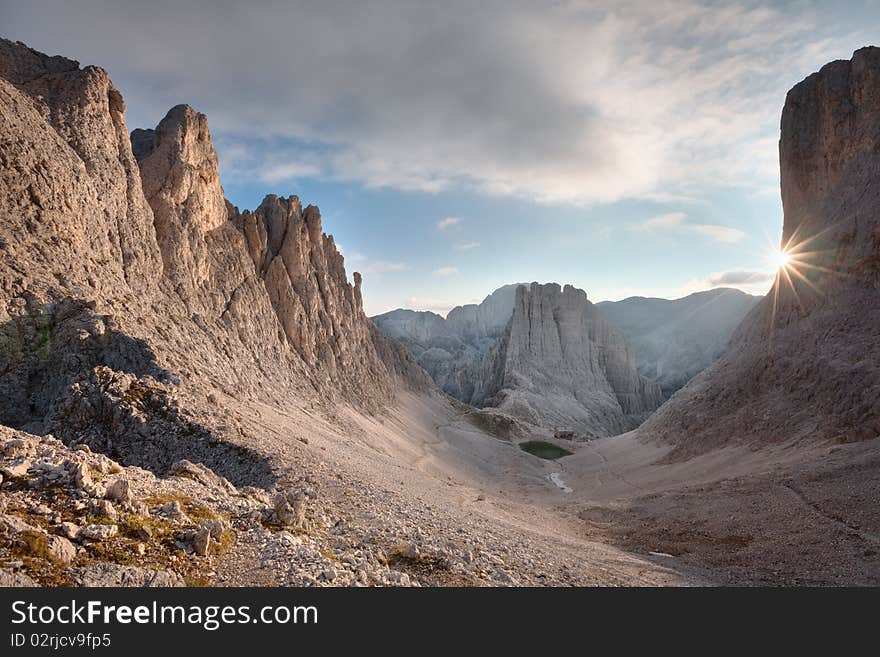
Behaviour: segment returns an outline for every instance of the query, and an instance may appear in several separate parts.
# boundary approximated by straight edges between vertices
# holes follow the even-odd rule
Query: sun
[[[791,263],[792,259],[791,254],[781,249],[776,249],[770,255],[770,261],[774,269],[777,270],[786,268]]]

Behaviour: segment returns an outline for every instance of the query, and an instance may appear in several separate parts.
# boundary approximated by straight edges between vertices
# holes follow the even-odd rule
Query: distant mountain
[[[609,323],[621,331],[635,350],[636,365],[640,374],[657,382],[667,398],[719,357],[726,348],[734,329],[761,298],[730,288],[717,288],[673,300],[656,298],[632,297],[616,302],[601,302],[596,305]]]
[[[634,427],[662,402],[660,387],[637,374],[633,353],[622,334],[608,325],[583,291],[571,286],[533,283],[529,285],[510,285],[497,289],[481,303],[454,308],[445,320],[437,314],[399,309],[373,318],[374,323],[388,337],[402,341],[439,386],[456,398],[477,406],[491,406],[537,425],[592,435],[613,435]]]
[[[480,406],[491,393],[486,388],[485,376],[482,372],[483,360],[502,336],[512,315],[517,284],[501,287],[479,304],[469,304],[453,308],[445,319],[434,312],[399,309],[370,318],[387,338],[402,342],[439,387],[452,396],[467,403]]]

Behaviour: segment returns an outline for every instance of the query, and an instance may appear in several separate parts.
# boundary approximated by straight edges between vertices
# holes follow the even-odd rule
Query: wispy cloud
[[[652,230],[661,229],[679,226],[683,223],[686,218],[686,214],[682,212],[673,212],[652,217],[638,224],[638,227],[645,230]]]
[[[438,231],[444,231],[449,228],[453,226],[458,225],[462,222],[462,217],[450,216],[439,220],[435,224]]]
[[[436,276],[450,276],[459,273],[458,268],[453,266],[445,266],[434,270],[432,273]]]
[[[630,227],[634,230],[652,232],[671,231],[695,233],[709,237],[716,241],[726,243],[735,243],[748,235],[744,231],[731,227],[713,224],[687,222],[687,215],[683,212],[673,212],[652,217]]]
[[[747,235],[744,231],[732,227],[709,224],[689,224],[684,227],[690,231],[708,236],[718,242],[731,243],[737,242]]]
[[[154,125],[167,109],[184,98],[208,114],[214,134],[272,142],[278,163],[307,161],[329,179],[357,181],[369,186],[434,192],[454,188],[554,203],[586,204],[624,199],[699,195],[705,185],[740,185],[761,189],[777,181],[778,165],[773,143],[778,135],[779,113],[787,88],[831,59],[846,57],[876,36],[877,4],[863,4],[855,19],[820,3],[772,4],[743,0],[721,4],[707,0],[559,2],[473,2],[413,3],[402,0],[379,0],[373,3],[281,3],[256,0],[206,12],[202,2],[176,2],[173,22],[161,11],[145,11],[135,2],[23,2],[4,20],[3,31],[46,51],[67,53],[86,63],[111,63],[115,82],[127,92],[130,127]],[[268,178],[304,174],[271,166],[244,175]],[[288,37],[291,24],[297,25],[298,57],[289,57]],[[249,38],[240,38],[242,25],[253,27]],[[87,31],[102,38],[79,39]]]
[[[346,260],[347,268],[350,271],[356,270],[363,274],[379,274],[397,272],[409,270],[410,266],[402,262],[391,262],[383,260],[373,259],[359,252],[353,252],[350,254],[345,254],[341,247],[337,247],[343,253]]]
[[[775,277],[775,273],[753,270],[729,270],[709,274],[706,278],[693,279],[681,286],[676,293],[681,296],[697,292],[722,287],[734,288],[750,294],[763,295],[769,290]]]
[[[466,251],[474,249],[480,247],[480,243],[472,241],[468,242],[461,242],[457,243],[453,246],[454,250],[459,251]]]

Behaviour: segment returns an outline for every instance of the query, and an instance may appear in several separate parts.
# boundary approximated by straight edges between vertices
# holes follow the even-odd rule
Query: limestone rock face
[[[615,302],[601,302],[596,305],[604,318],[622,333],[634,350],[636,365],[640,374],[659,383],[667,398],[724,353],[734,329],[761,298],[734,289],[719,288],[672,300],[656,298],[633,297]]]
[[[504,286],[496,290],[479,304],[470,304],[454,308],[448,313],[447,322],[452,331],[464,337],[464,339],[479,345],[485,341],[497,338],[505,329],[510,319],[518,288],[524,284],[513,284]]]
[[[494,393],[494,389],[490,390],[495,348],[505,332],[513,311],[516,285],[503,286],[488,296],[479,304],[470,304],[453,308],[445,319],[435,313],[398,309],[372,318],[373,322],[386,337],[403,343],[420,365],[440,388],[452,396],[469,404],[482,405],[487,397]]]
[[[332,237],[323,233],[320,214],[314,205],[301,211],[298,199],[269,196],[255,212],[240,212],[225,201],[206,117],[185,105],[172,108],[155,129],[127,131],[122,98],[103,70],[35,52],[21,43],[0,41],[0,421],[42,432],[48,424],[65,431],[64,408],[86,417],[108,399],[88,409],[76,404],[76,390],[89,387],[99,371],[134,377],[134,387],[159,385],[201,399],[215,392],[283,404],[307,402],[329,406],[340,400],[372,413],[392,400],[397,384],[424,385],[418,370],[375,333],[363,312],[358,273],[351,285]],[[99,430],[96,442],[113,437]]]
[[[91,66],[80,69],[78,63],[61,57],[49,57],[22,44],[0,39],[0,197],[3,203],[0,217],[0,284],[8,301],[11,291],[27,288],[41,298],[51,289],[65,288],[79,296],[126,303],[125,293],[151,294],[152,282],[162,267],[150,209],[141,191],[140,175],[129,145],[122,98],[103,69]],[[0,323],[8,317],[6,309],[0,307]]]
[[[521,286],[516,290],[515,305],[508,332],[498,355],[501,363],[499,388],[489,404],[540,425],[600,435],[621,433],[633,427],[663,402],[659,386],[638,375],[633,354],[620,333],[607,324],[583,291],[567,284],[563,289],[557,284],[533,284],[529,287]]]
[[[380,394],[390,395],[387,368],[378,358],[374,345],[374,336],[363,312],[360,273],[354,272],[354,285],[348,283],[342,255],[338,251],[332,237],[323,233],[320,211],[315,205],[302,208],[298,197],[280,198],[270,194],[255,211],[239,213],[232,208],[232,221],[244,235],[248,253],[261,280],[288,342],[307,365],[325,374],[328,380],[375,390]]]
[[[662,402],[660,388],[637,374],[632,353],[621,334],[605,322],[583,291],[570,286],[530,284],[501,287],[480,304],[457,307],[445,319],[433,313],[398,310],[373,318],[374,323],[389,337],[400,340],[441,388],[460,400],[481,407],[494,406],[511,415],[542,426],[575,431],[587,435],[610,435],[631,429]]]
[[[771,442],[833,440],[841,442],[875,438],[880,434],[880,49],[871,47],[856,51],[851,61],[832,62],[794,87],[787,96],[781,120],[780,159],[784,220],[782,245],[792,254],[792,263],[781,270],[769,295],[741,322],[724,357],[680,391],[639,430],[647,437],[659,437],[678,445],[675,454],[684,457],[734,442],[765,444]]]
[[[174,283],[179,293],[188,299],[187,292],[196,290],[205,283],[209,275],[206,234],[227,223],[227,211],[219,176],[218,159],[212,143],[206,116],[183,104],[171,109],[154,130],[135,130],[132,134],[132,144],[140,169],[143,191],[153,211],[153,222],[164,265],[165,276]]]

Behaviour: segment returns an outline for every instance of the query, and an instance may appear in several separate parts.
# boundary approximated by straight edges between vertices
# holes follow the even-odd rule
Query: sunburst
[[[796,229],[790,237],[779,247],[770,247],[766,255],[767,264],[775,273],[775,281],[772,291],[772,307],[770,319],[772,328],[776,320],[781,291],[788,291],[801,312],[806,311],[801,293],[813,293],[824,297],[824,292],[816,283],[822,273],[840,277],[843,273],[818,264],[826,260],[825,251],[814,248],[816,241],[829,229],[827,228],[807,238],[800,239],[800,229]]]

